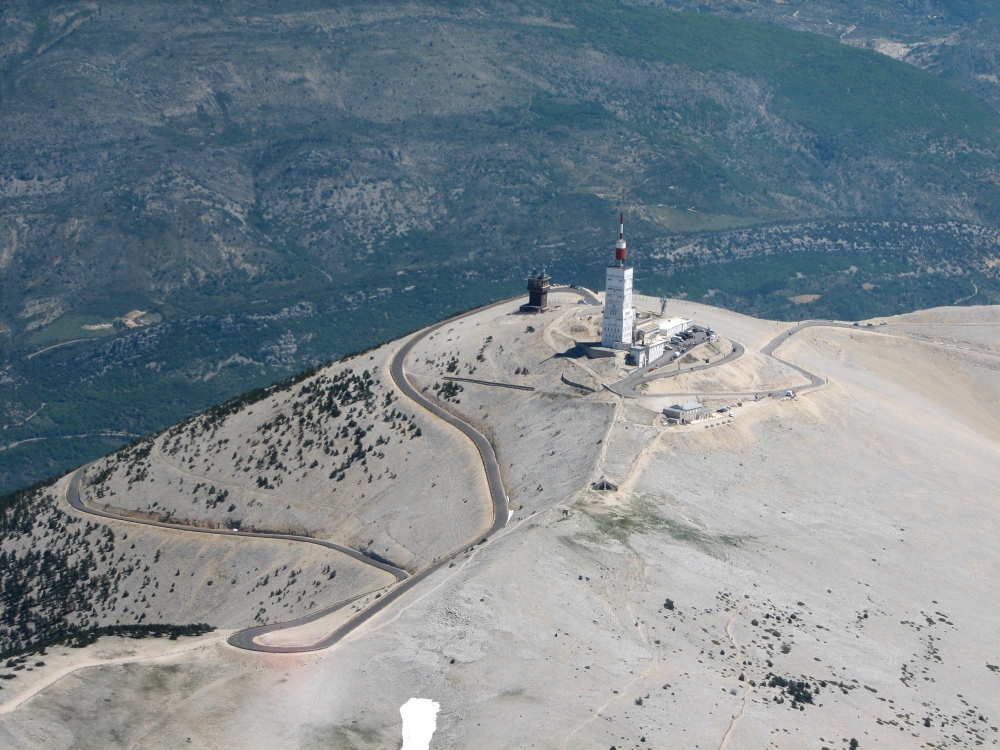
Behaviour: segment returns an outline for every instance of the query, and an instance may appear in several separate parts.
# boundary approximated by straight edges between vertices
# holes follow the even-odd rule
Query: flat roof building
[[[668,345],[666,339],[659,336],[647,336],[642,339],[642,344],[633,344],[626,358],[626,363],[640,367],[644,367],[660,358],[664,353]]]
[[[663,414],[670,419],[674,419],[683,424],[692,422],[702,418],[708,414],[708,409],[701,403],[695,401],[693,402],[687,402],[664,408]]]
[[[693,324],[690,320],[679,318],[664,319],[656,318],[651,318],[635,325],[635,337],[636,343],[648,346],[659,340],[668,341],[671,337],[691,328]]]
[[[691,320],[680,318],[672,318],[668,319],[658,319],[657,321],[660,333],[668,338],[671,336],[691,328],[693,324]]]

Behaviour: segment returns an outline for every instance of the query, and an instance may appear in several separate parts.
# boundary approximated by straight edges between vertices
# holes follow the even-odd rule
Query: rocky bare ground
[[[16,746],[69,747],[83,730],[107,746],[171,747],[186,741],[235,748],[248,742],[366,748],[398,747],[400,705],[415,695],[442,703],[434,747],[760,747],[991,746],[998,742],[997,655],[989,651],[1000,616],[991,588],[1000,564],[997,552],[998,339],[995,309],[937,310],[896,318],[873,330],[808,328],[782,347],[781,355],[830,379],[829,385],[796,399],[741,406],[733,418],[682,430],[662,426],[642,403],[621,405],[607,392],[586,395],[561,383],[559,373],[587,374],[547,344],[587,313],[568,304],[550,314],[526,319],[502,308],[467,319],[412,356],[413,371],[433,394],[453,362],[483,380],[531,385],[534,393],[462,382],[463,390],[437,396],[450,409],[490,425],[517,504],[508,530],[463,555],[328,653],[289,657],[240,654],[205,636],[205,648],[154,663],[89,669],[70,674],[0,720],[0,737]],[[748,340],[769,339],[775,324],[687,303],[687,313]],[[618,493],[594,492],[589,481],[613,471],[623,479]],[[101,720],[80,724],[100,706]],[[180,693],[198,689],[197,703]]]

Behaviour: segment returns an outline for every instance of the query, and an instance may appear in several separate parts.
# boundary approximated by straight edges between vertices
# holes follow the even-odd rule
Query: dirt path
[[[556,345],[553,336],[557,335],[564,338],[575,347],[575,341],[561,331],[555,330],[551,330],[551,326],[547,326],[544,330],[543,339],[554,354],[560,354],[562,350]],[[584,363],[572,358],[567,358],[570,363],[594,379],[599,384],[603,384],[604,380],[596,371]]]
[[[167,659],[180,654],[202,649],[219,642],[220,637],[217,633],[209,636],[200,636],[198,642],[186,644],[161,653],[145,654],[134,654],[126,656],[103,659],[90,657],[74,659],[72,663],[45,676],[45,678],[4,703],[0,704],[0,716],[10,713],[27,703],[44,690],[54,685],[69,675],[91,668],[112,666],[143,662],[153,662]]]
[[[61,347],[76,343],[93,340],[89,338],[83,338],[79,339],[73,340],[63,342],[43,348],[25,356],[25,359],[32,359],[45,352]]]
[[[741,603],[739,599],[735,599],[735,604],[733,612],[726,625],[725,632],[735,653],[744,679],[741,684],[741,697],[739,710],[732,718],[729,724],[720,744],[720,750],[725,750],[737,726],[746,713],[747,703],[750,688],[749,681],[743,669],[743,655],[738,641],[733,631],[733,627],[740,612]],[[726,575],[730,585],[730,591],[732,591],[731,562],[727,554],[726,563]]]

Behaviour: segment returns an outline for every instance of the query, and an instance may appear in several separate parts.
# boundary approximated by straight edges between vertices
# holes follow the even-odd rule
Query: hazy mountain
[[[794,29],[833,37],[846,44],[875,50],[933,73],[977,95],[996,108],[1000,108],[1000,61],[999,6],[985,0],[929,0],[854,2],[819,0],[773,3],[746,3],[729,0],[700,0],[696,2],[652,0],[636,3],[675,10],[709,13],[737,19],[765,21]]]
[[[997,299],[990,232],[1000,216],[995,169],[1000,113],[968,91],[968,75],[953,83],[880,53],[767,23],[604,2],[448,3],[343,2],[6,3],[0,13],[0,299],[3,399],[1,485],[10,488],[58,471],[255,384],[387,338],[458,309],[514,293],[529,267],[546,266],[566,280],[597,284],[617,211],[625,209],[641,284],[647,291],[716,296],[726,304],[785,317],[803,314],[786,301],[790,294],[823,292],[818,312],[844,316],[952,302],[971,295],[981,302]],[[988,28],[951,13],[939,23],[973,38]],[[148,313],[133,331],[108,326],[132,310]],[[802,221],[810,224],[810,243],[792,243]],[[726,270],[707,273],[700,264],[721,262]],[[701,250],[739,245],[755,252]],[[934,236],[931,249],[909,239]]]

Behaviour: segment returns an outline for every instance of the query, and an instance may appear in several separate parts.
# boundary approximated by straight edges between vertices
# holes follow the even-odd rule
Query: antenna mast
[[[615,258],[618,266],[623,265],[627,255],[627,248],[624,236],[624,216],[622,212],[620,216],[620,236],[616,246]]]

